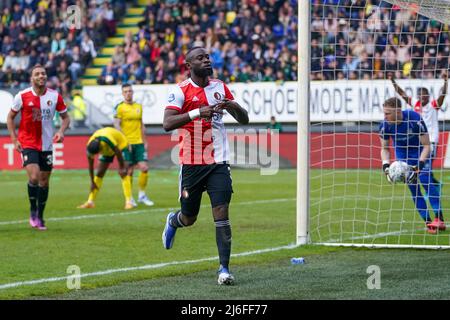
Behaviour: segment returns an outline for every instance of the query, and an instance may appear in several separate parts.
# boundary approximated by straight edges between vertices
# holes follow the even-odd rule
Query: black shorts
[[[212,208],[225,204],[229,204],[231,200],[232,188],[232,182],[230,168],[229,164],[213,164],[211,165],[182,165],[180,176],[180,194],[181,212],[187,216],[196,216],[199,211],[203,192],[207,191],[210,198]]]
[[[27,166],[29,164],[38,164],[40,168],[41,171],[52,171],[53,165],[53,152],[51,151],[40,151],[33,149],[25,149],[23,150],[22,151],[22,155],[23,167]]]

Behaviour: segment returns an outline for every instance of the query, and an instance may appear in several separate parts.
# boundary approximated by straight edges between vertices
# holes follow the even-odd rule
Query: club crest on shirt
[[[223,100],[225,98],[224,95],[218,92],[214,92],[214,98],[219,101]]]
[[[50,100],[48,100],[47,103],[48,106],[52,106],[52,101]]]

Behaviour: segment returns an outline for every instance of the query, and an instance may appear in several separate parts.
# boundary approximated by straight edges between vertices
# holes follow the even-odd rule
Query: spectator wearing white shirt
[[[8,55],[5,59],[2,67],[2,71],[5,72],[9,68],[14,71],[19,71],[20,69],[20,61],[16,54],[16,51],[11,49]]]
[[[81,43],[81,53],[82,57],[83,65],[86,65],[93,59],[97,56],[97,53],[93,42],[87,34],[85,34]]]

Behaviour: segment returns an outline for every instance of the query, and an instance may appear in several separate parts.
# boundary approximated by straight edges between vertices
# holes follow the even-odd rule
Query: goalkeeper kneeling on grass
[[[380,125],[379,133],[381,142],[381,157],[383,164],[383,170],[389,182],[392,182],[391,178],[388,173],[390,164],[389,140],[392,139],[396,160],[405,162],[409,165],[410,171],[406,176],[405,180],[411,192],[414,203],[420,215],[426,224],[428,233],[435,234],[446,229],[442,213],[440,187],[436,184],[432,178],[432,174],[430,152],[430,141],[426,125],[420,115],[414,111],[401,109],[401,101],[397,98],[388,98],[383,105],[383,110],[385,119]],[[419,186],[422,185],[434,212],[435,218],[432,222],[429,214],[426,201]]]

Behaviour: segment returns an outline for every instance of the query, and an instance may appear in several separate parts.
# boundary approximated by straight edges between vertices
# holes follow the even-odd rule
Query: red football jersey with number
[[[23,149],[32,149],[40,151],[52,151],[53,125],[53,119],[56,111],[63,113],[68,110],[61,95],[55,90],[47,88],[45,92],[42,96],[38,96],[34,91],[32,87],[18,93],[14,99],[12,110],[16,112],[21,112],[21,117],[18,135],[18,139]]]
[[[203,119],[197,118],[178,129],[179,137],[179,145],[180,149],[179,156],[181,164],[197,164],[201,165],[226,162],[224,161],[229,161],[230,153],[226,130],[222,119],[223,115],[219,114],[215,114],[210,121]],[[177,111],[181,114],[209,105],[214,105],[218,103],[224,98],[234,101],[234,97],[226,85],[221,80],[210,79],[208,85],[203,88],[195,84],[191,78],[178,84],[169,93],[166,109],[172,109]]]

